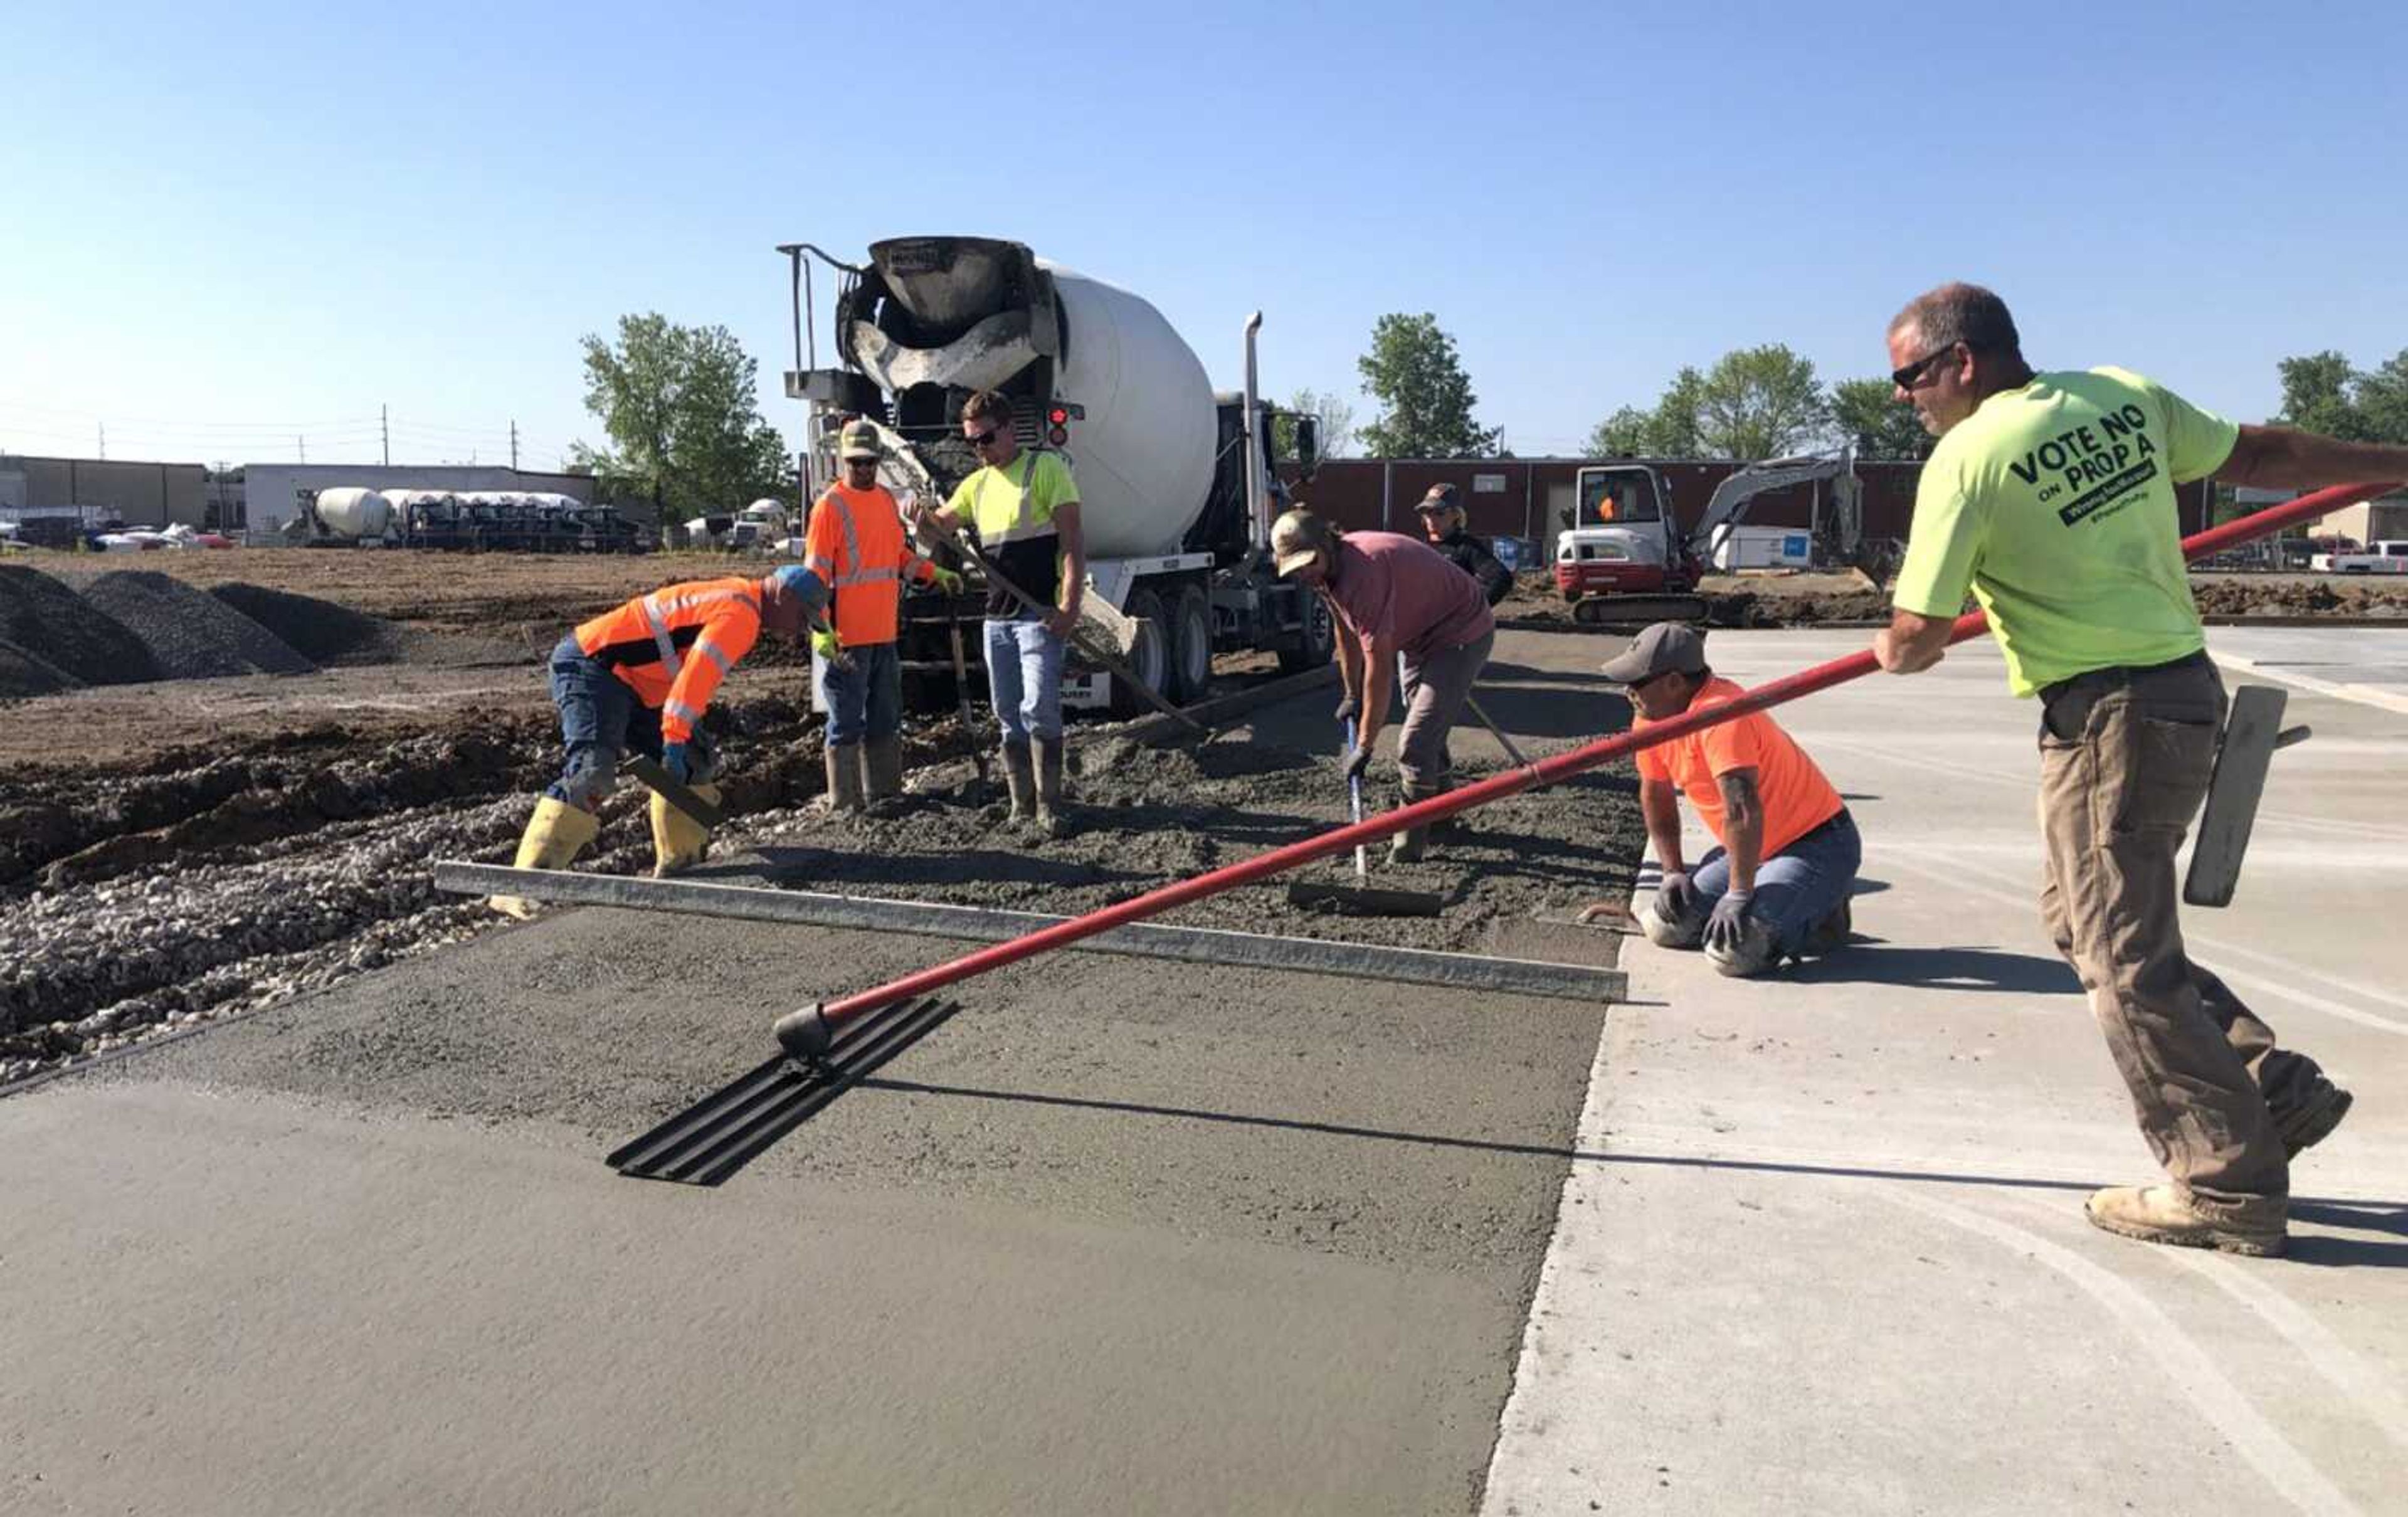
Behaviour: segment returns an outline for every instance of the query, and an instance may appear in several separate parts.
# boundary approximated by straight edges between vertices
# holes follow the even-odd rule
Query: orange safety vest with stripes
[[[902,577],[910,574],[924,584],[934,580],[937,566],[913,550],[895,497],[882,486],[860,492],[838,482],[816,501],[807,525],[805,565],[830,587],[833,602],[829,618],[842,644],[849,647],[891,643],[897,637]]]
[[[609,667],[647,706],[661,708],[664,741],[688,742],[720,681],[756,643],[762,627],[762,581],[753,579],[733,578],[676,583],[634,599],[575,628],[576,643],[588,657]]]

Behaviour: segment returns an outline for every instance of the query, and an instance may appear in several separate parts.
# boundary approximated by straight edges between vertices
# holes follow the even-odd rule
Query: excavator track
[[[1706,624],[1711,620],[1711,608],[1705,597],[1694,594],[1631,594],[1587,596],[1572,605],[1574,622],[1609,630],[1633,630],[1665,621]]]

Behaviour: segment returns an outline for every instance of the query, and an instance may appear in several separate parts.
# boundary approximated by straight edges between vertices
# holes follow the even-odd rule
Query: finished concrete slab
[[[2407,721],[2368,707],[2295,694],[2290,713],[2318,736],[2279,754],[2234,907],[2186,914],[2192,951],[2359,1095],[2346,1125],[2296,1166],[2292,1255],[2258,1262],[2134,1243],[2089,1228],[2080,1204],[2092,1186],[2149,1179],[2154,1171],[2079,989],[2037,924],[2036,708],[2006,697],[2000,661],[1987,641],[1960,648],[1927,676],[1860,680],[1776,713],[1847,795],[1868,838],[1853,950],[1770,982],[1727,981],[1696,957],[1634,945],[1624,958],[1635,1000],[1609,1026],[1484,1500],[1486,1513],[2390,1511],[2408,1489],[2408,995],[2392,963],[2408,828]],[[1866,633],[1713,635],[1707,647],[1716,668],[1749,685],[1863,646]],[[2363,656],[2340,630],[2327,651]]]

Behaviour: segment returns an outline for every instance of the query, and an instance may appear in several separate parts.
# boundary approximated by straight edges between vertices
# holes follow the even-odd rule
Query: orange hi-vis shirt
[[[911,574],[923,583],[933,581],[937,566],[913,550],[894,496],[882,486],[861,492],[840,483],[832,486],[813,506],[807,527],[805,565],[830,587],[833,602],[830,620],[842,644],[852,647],[895,642],[897,636],[902,576]]]
[[[1638,752],[1634,757],[1641,779],[1676,783],[1713,834],[1727,849],[1725,811],[1717,777],[1743,767],[1756,770],[1757,791],[1765,809],[1761,857],[1769,859],[1843,809],[1842,798],[1815,765],[1767,713],[1756,711]],[[1693,698],[1691,713],[1725,704],[1744,694],[1733,680],[1711,679]],[[1642,731],[1652,723],[1642,717],[1634,721],[1634,731]]]
[[[664,741],[687,742],[722,680],[754,645],[762,628],[760,580],[732,578],[671,584],[579,625],[574,636],[584,654],[609,667],[647,706],[661,708]]]

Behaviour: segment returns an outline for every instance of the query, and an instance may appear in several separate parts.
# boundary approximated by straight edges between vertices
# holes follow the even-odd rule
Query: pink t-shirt
[[[1325,582],[1340,621],[1365,644],[1374,637],[1393,637],[1407,659],[1420,661],[1494,632],[1494,618],[1478,580],[1421,540],[1395,533],[1366,531],[1342,533],[1336,547],[1336,572]]]

